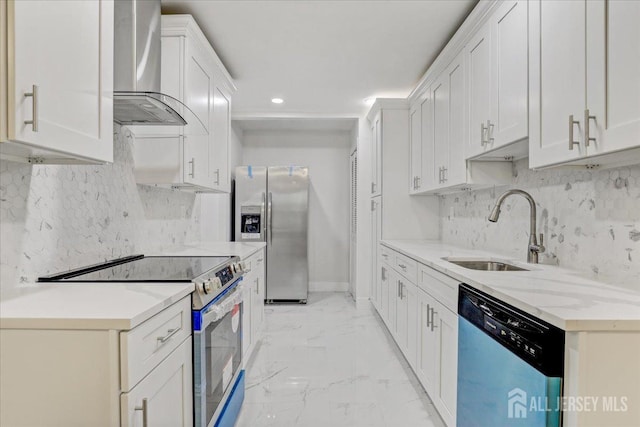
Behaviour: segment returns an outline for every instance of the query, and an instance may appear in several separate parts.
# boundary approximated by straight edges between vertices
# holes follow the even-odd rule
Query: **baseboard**
[[[369,298],[370,297],[358,297],[360,298],[355,298],[355,303],[357,308],[372,306],[372,304]]]
[[[309,292],[347,292],[349,287],[348,282],[309,282]]]

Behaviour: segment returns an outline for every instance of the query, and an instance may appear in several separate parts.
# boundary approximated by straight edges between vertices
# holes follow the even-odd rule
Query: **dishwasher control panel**
[[[519,356],[524,361],[549,376],[562,376],[564,368],[564,356],[565,332],[558,328],[521,310],[465,284],[461,284],[459,289],[458,312],[460,316],[470,322],[500,344]]]

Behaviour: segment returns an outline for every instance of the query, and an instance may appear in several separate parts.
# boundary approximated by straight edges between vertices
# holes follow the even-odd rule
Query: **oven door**
[[[238,280],[215,300],[206,306],[202,310],[193,312],[194,320],[194,404],[195,426],[203,427],[212,425],[222,409],[226,392],[230,391],[234,379],[241,368],[242,358],[242,288]]]

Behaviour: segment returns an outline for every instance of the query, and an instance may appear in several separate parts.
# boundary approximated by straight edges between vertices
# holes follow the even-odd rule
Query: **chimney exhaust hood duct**
[[[161,80],[161,0],[116,0],[114,4],[114,21],[115,25],[114,48],[114,121],[122,125],[156,125],[185,126],[187,122],[178,111],[190,112],[189,108],[177,100],[160,92]]]

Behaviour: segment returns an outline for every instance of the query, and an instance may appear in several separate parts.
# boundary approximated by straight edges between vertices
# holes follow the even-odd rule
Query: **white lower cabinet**
[[[109,427],[117,426],[132,427],[154,426],[185,427],[193,425],[193,384],[192,351],[191,297],[187,296],[129,330],[89,328],[85,329],[0,329],[0,396],[0,426],[39,426],[62,427],[82,426]]]
[[[458,341],[457,290],[457,281],[415,261],[382,245],[381,253],[391,259],[397,260],[392,267],[383,261],[381,265],[381,284],[383,298],[377,309],[397,344],[435,405],[447,426],[455,426],[457,397],[457,351]],[[418,284],[413,283],[416,274],[418,278]],[[417,272],[411,266],[416,266]]]
[[[261,338],[264,321],[265,279],[265,260],[264,249],[261,249],[249,257],[243,260],[248,271],[243,278],[243,343],[242,347],[243,355],[243,363],[247,363],[252,354],[255,347]]]
[[[193,425],[192,376],[192,338],[189,337],[146,377],[130,391],[121,395],[122,427],[144,427],[148,426],[187,427]]]

